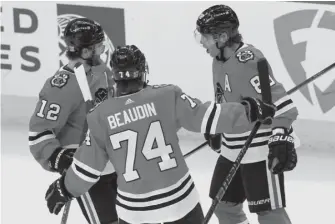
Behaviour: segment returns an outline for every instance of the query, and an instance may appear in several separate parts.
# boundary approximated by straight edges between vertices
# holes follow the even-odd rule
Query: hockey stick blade
[[[71,201],[70,201],[66,203],[64,208],[62,217],[61,222],[61,224],[66,224],[67,222],[68,217],[71,203]]]
[[[212,202],[212,204],[203,221],[202,224],[208,224],[219,202],[220,202],[228,188],[228,187],[235,175],[240,165],[243,158],[252,142],[253,138],[256,136],[257,132],[261,125],[261,122],[258,121],[253,128],[244,145],[228,173],[221,186],[218,192]],[[272,101],[268,67],[266,59],[260,59],[257,64],[262,98],[263,101],[270,104]]]
[[[322,76],[322,75],[326,73],[335,67],[335,63],[333,63],[321,71],[312,76],[299,84],[288,91],[287,92],[288,96],[289,95],[293,93],[300,89],[301,87],[306,85],[318,78]],[[185,156],[189,156],[193,154],[199,150],[207,144],[207,141],[197,147],[186,154],[185,155]]]

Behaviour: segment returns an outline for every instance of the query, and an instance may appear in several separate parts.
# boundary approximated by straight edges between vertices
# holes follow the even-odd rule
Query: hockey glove
[[[256,98],[248,97],[244,97],[246,98],[243,98],[241,103],[245,106],[247,116],[250,122],[259,121],[263,123],[264,124],[271,124],[276,111],[276,106],[272,104],[268,104]]]
[[[49,159],[49,166],[51,169],[52,170],[61,174],[66,170],[69,168],[72,163],[74,154],[76,150],[77,149],[66,149],[59,147],[53,153]]]
[[[216,152],[219,153],[221,152],[222,136],[221,134],[213,134],[215,135],[208,134],[204,134],[205,139],[206,139],[208,144],[211,148],[212,149]]]
[[[72,200],[73,196],[66,190],[64,183],[65,175],[62,175],[62,176],[52,183],[49,187],[47,191],[45,197],[46,202],[47,200],[47,205],[49,209],[49,212],[57,215],[65,204],[69,201]]]
[[[269,149],[268,160],[268,166],[269,170],[271,170],[273,174],[277,174],[281,173],[285,171],[290,171],[294,169],[297,163],[297,156],[296,151],[294,147],[294,139],[288,132],[286,128],[275,128],[273,131],[273,135],[269,138],[268,145]]]

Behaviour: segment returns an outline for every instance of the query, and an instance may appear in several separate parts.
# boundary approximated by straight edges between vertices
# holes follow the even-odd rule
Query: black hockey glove
[[[204,134],[205,139],[207,140],[208,144],[211,148],[212,149],[216,152],[219,153],[221,152],[222,136],[221,134],[213,134],[215,135],[208,134]]]
[[[269,138],[268,145],[269,149],[268,160],[268,166],[269,170],[271,170],[273,174],[277,174],[281,173],[285,171],[289,171],[293,170],[296,166],[297,162],[297,156],[296,151],[294,147],[294,139],[288,132],[286,128],[275,128],[273,131],[273,135]]]
[[[259,121],[263,123],[264,124],[271,124],[276,111],[276,106],[273,104],[268,104],[256,98],[248,97],[244,97],[241,102],[245,107],[247,116],[250,122]]]
[[[61,174],[66,170],[69,168],[72,163],[74,154],[76,150],[77,149],[66,149],[59,147],[53,153],[49,159],[49,166],[51,169],[52,170]]]
[[[65,187],[64,182],[65,175],[62,175],[62,176],[52,183],[49,187],[47,191],[45,197],[46,202],[47,200],[47,205],[49,209],[49,212],[57,215],[65,204],[69,201],[72,200],[73,196],[67,191]]]

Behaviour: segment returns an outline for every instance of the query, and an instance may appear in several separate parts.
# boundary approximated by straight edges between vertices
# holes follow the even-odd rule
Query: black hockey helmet
[[[104,33],[103,29],[100,24],[94,21],[87,18],[78,18],[73,20],[68,23],[64,30],[64,39],[67,46],[68,51],[73,52],[79,52],[82,48],[86,48],[95,44],[97,44],[104,41]]]
[[[117,47],[115,51],[112,53],[110,65],[112,69],[114,77],[114,80],[126,80],[142,78],[143,75],[148,72],[147,70],[146,59],[143,53],[134,45],[128,45],[121,47]]]
[[[202,12],[200,16],[198,18],[196,23],[197,27],[197,31],[202,34],[219,34],[223,32],[224,31],[230,31],[230,33],[238,29],[239,25],[239,21],[237,15],[229,6],[223,5],[214,5]]]
[[[148,73],[148,68],[145,56],[140,50],[139,48],[134,45],[125,45],[127,46],[117,47],[111,56],[110,65],[112,69],[113,78],[117,85],[117,91],[121,91],[122,93],[121,95],[132,93],[138,91],[144,87],[147,83],[146,76]]]

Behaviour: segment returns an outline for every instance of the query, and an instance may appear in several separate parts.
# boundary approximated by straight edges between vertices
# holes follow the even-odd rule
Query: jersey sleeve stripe
[[[216,130],[218,122],[221,112],[221,106],[220,104],[216,104],[217,108],[215,112],[215,113],[212,125],[211,124],[210,134],[216,134]]]
[[[41,132],[29,132],[29,141],[33,141],[38,139],[39,138],[47,135],[51,135],[55,136],[52,131],[48,130]]]
[[[93,179],[97,179],[100,177],[98,176],[93,174],[87,171],[75,164],[74,165],[77,171]]]
[[[292,99],[288,96],[287,95],[283,97],[278,100],[274,103],[276,105],[277,109],[276,114],[275,112],[275,117],[276,117],[282,114],[295,107],[295,105],[293,103]]]
[[[291,100],[292,103],[292,101],[289,96],[286,95],[284,96],[283,97],[279,99],[274,103],[276,107],[277,106],[278,108],[279,105],[287,101]]]
[[[36,136],[42,132],[37,132],[29,131],[29,136],[33,136],[32,137]]]
[[[208,108],[202,121],[202,126],[201,124],[202,130],[201,128],[202,133],[210,133],[212,126],[213,122],[217,107],[217,103],[216,105],[213,101],[210,106],[214,105],[213,106],[211,110]]]
[[[101,174],[101,171],[99,171],[95,169],[94,169],[78,160],[79,159],[73,158],[73,164],[74,164],[82,169],[86,171],[92,175],[94,176],[98,176],[98,178]]]
[[[215,104],[216,103],[212,102],[211,103],[207,109],[204,115],[201,126],[201,133],[206,133],[207,126],[208,122],[209,119]]]
[[[35,145],[49,139],[56,138],[52,131],[48,130],[47,131],[41,132],[29,132],[29,136],[28,138],[29,142],[29,146]]]
[[[282,109],[277,110],[274,117],[276,117],[296,107],[295,106],[294,104],[288,104],[287,106],[280,108]]]
[[[88,172],[80,167],[74,163],[72,163],[71,166],[72,169],[77,176],[83,180],[87,182],[95,183],[96,182],[99,180],[100,176],[95,175]]]

